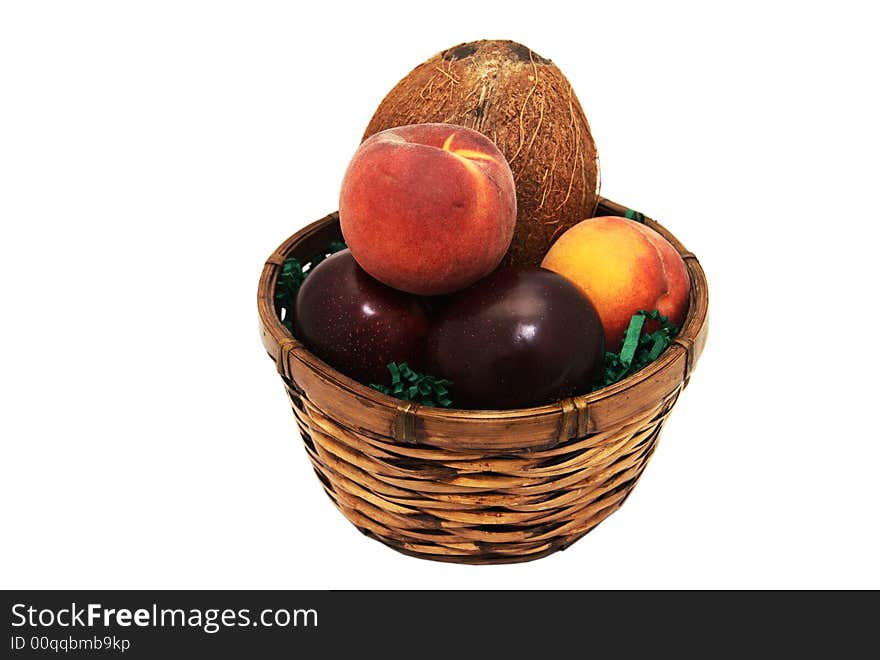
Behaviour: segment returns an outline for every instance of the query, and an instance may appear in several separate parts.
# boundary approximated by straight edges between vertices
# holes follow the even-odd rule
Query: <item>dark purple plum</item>
[[[426,370],[433,375],[451,380],[453,407],[469,409],[506,409],[530,407],[550,403],[564,397],[589,393],[601,370],[605,347],[603,327],[597,312],[590,300],[567,279],[551,271],[538,267],[504,267],[471,286],[450,296],[428,334],[426,353]]]
[[[364,384],[389,384],[391,379],[386,365],[391,361],[405,362],[417,370],[423,365],[424,346],[429,326],[427,316],[418,297],[389,287],[368,275],[356,262],[349,250],[345,249],[320,262],[303,282],[297,295],[292,332],[314,354],[339,371]]]

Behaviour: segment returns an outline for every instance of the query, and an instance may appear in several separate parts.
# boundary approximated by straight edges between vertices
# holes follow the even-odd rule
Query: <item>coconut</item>
[[[481,40],[458,45],[438,53],[412,70],[384,97],[367,126],[363,139],[388,128],[417,123],[439,122],[463,125],[480,131],[494,141],[509,162],[516,184],[518,212],[515,232],[504,265],[538,265],[555,239],[571,226],[595,214],[599,193],[599,168],[596,148],[586,116],[568,80],[554,63],[521,44],[508,40]]]

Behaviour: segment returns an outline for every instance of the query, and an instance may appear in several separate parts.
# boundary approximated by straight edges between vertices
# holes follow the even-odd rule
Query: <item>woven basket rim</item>
[[[278,364],[280,357],[274,349],[280,346],[295,347],[297,357],[334,386],[363,399],[391,414],[399,413],[402,406],[409,403],[382,393],[353,379],[329,365],[300,344],[285,327],[275,312],[273,294],[280,265],[306,237],[317,233],[338,220],[338,213],[334,212],[305,226],[282,243],[265,263],[261,275],[258,296],[258,309],[262,326],[263,342],[271,358]],[[575,396],[570,399],[588,406],[626,392],[639,384],[656,376],[680,358],[679,351],[671,350],[676,344],[686,351],[686,367],[681,370],[681,380],[686,383],[702,349],[705,339],[708,310],[708,289],[705,274],[695,255],[684,247],[676,237],[658,222],[647,216],[640,216],[640,221],[657,231],[671,242],[685,261],[691,280],[690,302],[686,318],[673,343],[654,361],[641,370],[617,382],[594,392]],[[478,410],[434,407],[415,404],[406,405],[408,413],[427,420],[479,421],[487,419],[512,421],[545,416],[558,416],[560,412],[560,401],[533,407],[492,410]],[[629,208],[601,197],[595,215],[625,215]],[[653,403],[647,400],[645,408]]]

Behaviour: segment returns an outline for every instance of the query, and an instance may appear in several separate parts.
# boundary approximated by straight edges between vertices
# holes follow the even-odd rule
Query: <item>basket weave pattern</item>
[[[536,559],[570,546],[620,507],[630,494],[654,452],[664,424],[688,380],[706,339],[708,300],[705,278],[696,258],[656,222],[646,217],[645,223],[661,232],[678,248],[688,266],[692,283],[688,317],[672,345],[651,365],[626,379],[590,395],[569,398],[553,405],[513,411],[460,411],[436,409],[394,399],[354,382],[317,359],[285,329],[275,313],[271,298],[278,269],[288,255],[306,259],[339,237],[335,213],[295,234],[272,255],[262,273],[258,302],[264,343],[284,383],[308,457],[326,493],[345,517],[362,532],[403,553],[429,559],[474,564],[518,562]],[[603,199],[598,214],[624,215],[626,208]]]

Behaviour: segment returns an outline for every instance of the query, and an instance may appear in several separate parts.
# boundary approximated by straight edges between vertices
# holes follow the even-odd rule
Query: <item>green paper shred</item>
[[[655,332],[656,336],[652,346],[648,355],[648,360],[651,361],[655,360],[669,344],[668,338],[661,334]]]
[[[641,333],[645,320],[645,316],[641,314],[635,314],[631,318],[624,340],[620,355],[620,361],[622,365],[627,367],[631,364],[638,346]]]
[[[410,368],[408,364],[391,362],[387,366],[391,379],[391,386],[372,383],[370,387],[382,393],[399,399],[412,401],[427,406],[449,408],[452,404],[447,386],[452,384],[449,380],[439,379],[427,374],[420,373]]]
[[[391,375],[391,379],[392,384],[400,384],[401,380],[401,369],[397,364],[392,362],[387,365],[387,367]]]
[[[640,223],[644,223],[644,216],[643,214],[632,209],[627,209],[624,216],[625,218],[633,220]]]
[[[680,329],[656,310],[640,310],[631,317],[620,353],[606,352],[601,376],[593,388],[593,392],[606,387],[640,370],[658,358],[669,345]],[[648,319],[656,321],[660,327],[652,332],[644,332],[644,326]]]

